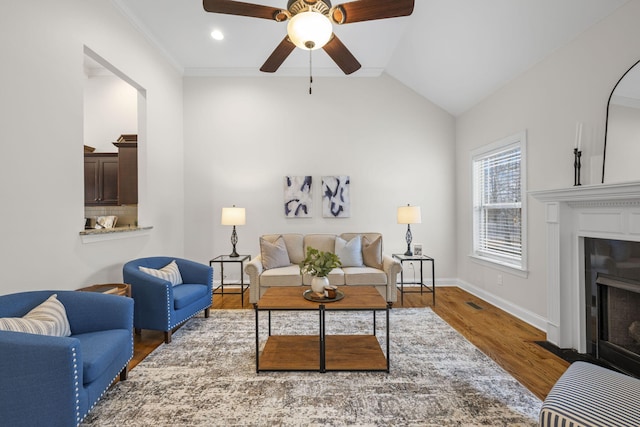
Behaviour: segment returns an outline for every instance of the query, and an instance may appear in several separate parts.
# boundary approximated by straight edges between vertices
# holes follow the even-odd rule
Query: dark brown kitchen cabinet
[[[85,153],[84,172],[85,200],[85,205],[91,206],[100,205],[119,205],[118,194],[118,153]]]
[[[134,205],[138,203],[138,179],[137,156],[137,142],[117,142],[113,144],[118,147],[119,171],[119,185],[118,201],[120,205]]]

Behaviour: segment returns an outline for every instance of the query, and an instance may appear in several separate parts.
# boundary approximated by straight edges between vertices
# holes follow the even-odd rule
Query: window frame
[[[476,149],[471,152],[470,161],[472,193],[472,251],[469,257],[487,266],[496,267],[526,277],[527,272],[527,180],[526,131],[522,131]],[[479,248],[480,236],[480,219],[482,194],[483,194],[479,178],[476,173],[476,166],[477,162],[510,150],[520,148],[520,185],[521,241],[521,251],[519,260],[486,253]]]

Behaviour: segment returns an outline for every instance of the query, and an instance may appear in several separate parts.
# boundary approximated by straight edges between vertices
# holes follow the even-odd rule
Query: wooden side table
[[[78,291],[91,292],[97,292],[101,293],[118,295],[120,296],[131,297],[131,292],[130,285],[126,284],[97,284],[77,289]]]

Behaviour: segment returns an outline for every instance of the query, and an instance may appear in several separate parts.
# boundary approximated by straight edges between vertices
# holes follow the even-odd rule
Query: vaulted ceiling
[[[459,115],[610,14],[629,0],[416,0],[412,16],[334,26],[334,31],[363,66],[359,71],[346,77],[322,49],[312,52],[313,76],[349,79],[376,76],[387,73],[415,91],[454,115]],[[185,76],[261,76],[265,78],[309,75],[309,53],[296,48],[275,74],[266,74],[258,70],[286,34],[286,24],[264,19],[209,13],[204,11],[201,0],[113,0],[133,22],[167,57]],[[251,2],[285,9],[287,0],[255,0]],[[224,40],[216,41],[209,35],[216,28],[224,34]],[[348,2],[334,0],[333,5]]]

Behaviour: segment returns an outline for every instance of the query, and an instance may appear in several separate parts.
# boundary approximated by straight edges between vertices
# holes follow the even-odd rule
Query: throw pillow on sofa
[[[364,263],[366,266],[382,270],[383,269],[382,250],[382,237],[378,236],[372,243],[366,236],[363,236],[362,241],[362,254]]]
[[[285,242],[283,236],[281,235],[272,243],[260,236],[260,249],[263,268],[266,270],[275,268],[288,266],[291,264]]]
[[[160,269],[156,269],[139,266],[139,270],[143,272],[151,275],[158,278],[165,280],[169,282],[174,286],[184,283],[182,278],[177,264],[175,259],[168,264]]]
[[[57,294],[53,294],[44,302],[33,309],[21,318],[0,318],[0,330],[28,333],[42,335],[46,335],[63,337],[67,337],[71,335],[70,327],[64,306],[57,298]]]
[[[335,247],[334,252],[339,258],[343,267],[359,267],[363,266],[363,258],[362,254],[361,237],[357,236],[348,241],[340,237],[336,237],[335,242]]]

